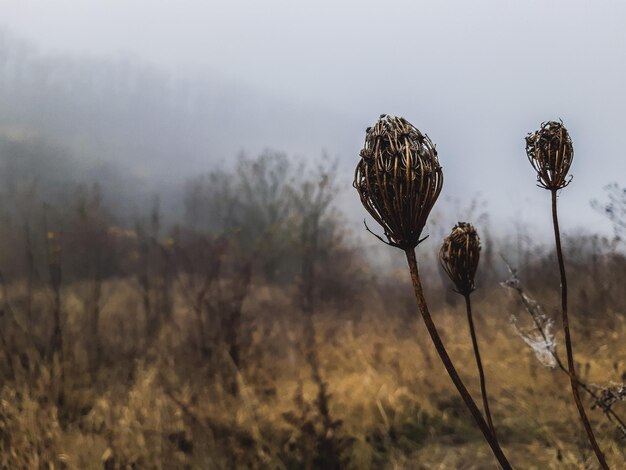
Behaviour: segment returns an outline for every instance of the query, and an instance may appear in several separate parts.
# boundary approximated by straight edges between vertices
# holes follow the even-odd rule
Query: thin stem
[[[626,423],[613,411],[611,407],[604,406],[601,402],[601,398],[583,381],[579,379],[578,384],[581,389],[590,395],[597,407],[604,412],[607,418],[611,423],[615,424],[622,433],[626,435]],[[540,322],[532,307],[519,282],[515,286],[509,285],[508,287],[515,290],[526,310],[529,314],[546,345],[550,343],[543,326]],[[556,346],[553,348],[549,348],[549,352],[554,359],[559,369],[564,373],[569,376],[569,372],[567,368],[564,364],[556,350]],[[509,263],[503,258],[507,267],[513,276],[515,280],[519,281]]]
[[[489,407],[486,386],[486,382],[476,335],[471,307],[470,294],[465,295],[467,317],[476,361],[479,374],[481,392],[484,411],[486,419],[494,439],[497,441],[497,437],[493,423],[491,413]]]
[[[556,189],[551,190],[552,200],[552,213],[556,248],[561,280],[561,298],[563,329],[564,329],[569,375],[571,387],[574,399],[590,443],[602,468],[609,469],[604,456],[596,441],[595,437],[581,400],[578,388],[579,381],[576,374],[571,341],[567,308],[567,281],[562,252],[557,210],[557,194]]]
[[[512,468],[474,401],[463,383],[454,366],[445,348],[429,313],[419,276],[418,267],[415,255],[414,249],[405,249],[405,252],[410,270],[414,289],[418,305],[425,324],[436,349],[449,375],[466,405],[491,448],[496,458],[504,470],[512,469]]]
[[[610,408],[604,407],[601,405],[600,398],[584,381],[577,379],[578,385],[582,390],[589,394],[594,401],[598,408],[602,410],[610,421],[615,424],[614,420],[617,424],[617,426],[623,433],[626,428],[626,423]],[[550,353],[554,359],[558,367],[561,371],[569,376],[569,372],[567,368],[563,363],[560,356],[557,353],[555,349],[550,349]],[[544,341],[548,344],[548,339],[541,324],[535,316],[531,314],[533,320]],[[524,303],[523,291],[519,286],[516,290]]]

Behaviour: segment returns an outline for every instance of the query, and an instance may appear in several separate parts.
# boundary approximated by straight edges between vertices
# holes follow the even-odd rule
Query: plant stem
[[[616,424],[616,426],[623,434],[626,430],[626,423],[609,407],[602,406],[599,396],[583,381],[578,378],[578,386],[584,391],[590,395],[599,409],[603,411],[611,423]],[[528,306],[526,298],[521,287],[517,286],[515,289],[531,317],[546,344],[548,343],[548,338],[544,330],[537,317],[533,314]],[[567,368],[564,364],[556,350],[551,348],[550,353],[554,359],[558,367],[561,371],[569,376],[569,372]]]
[[[497,441],[497,437],[493,423],[491,413],[489,407],[486,386],[486,382],[476,335],[471,307],[470,294],[465,295],[467,317],[472,341],[474,353],[479,374],[481,392],[484,410],[486,419],[494,439]]]
[[[609,469],[604,456],[596,441],[594,434],[584,408],[579,394],[578,385],[579,381],[576,374],[571,341],[567,308],[567,281],[562,252],[557,210],[557,189],[551,189],[552,201],[552,213],[556,248],[561,280],[561,301],[563,326],[565,337],[568,367],[571,387],[574,399],[590,443],[602,468]]]
[[[529,297],[526,295],[513,270],[507,261],[503,258],[507,267],[514,277],[513,278],[517,283],[516,287],[511,285],[507,286],[516,292],[525,309],[532,319],[544,342],[548,345],[550,342],[542,324],[534,311],[534,308],[529,301]],[[600,396],[596,393],[583,381],[579,379],[578,382],[579,387],[589,395],[593,400],[598,409],[604,412],[607,418],[611,423],[616,425],[619,431],[626,436],[626,424],[613,410],[610,406],[606,406],[602,404]],[[567,368],[564,364],[556,350],[556,346],[553,348],[549,348],[549,352],[554,359],[559,369],[564,373],[569,376],[569,372]]]
[[[414,249],[405,249],[406,258],[410,269],[412,281],[417,301],[422,317],[436,349],[449,375],[466,405],[491,448],[496,458],[504,470],[512,469],[512,468],[482,415],[459,376],[445,348],[429,313],[419,276],[418,267],[415,255]]]

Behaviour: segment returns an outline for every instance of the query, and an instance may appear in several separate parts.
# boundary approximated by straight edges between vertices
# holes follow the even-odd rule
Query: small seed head
[[[441,265],[454,284],[456,291],[463,295],[468,295],[475,290],[475,276],[479,261],[481,248],[479,237],[473,225],[463,222],[459,222],[445,239],[440,249],[440,261]]]
[[[526,138],[526,150],[529,161],[537,173],[538,186],[551,190],[561,189],[568,185],[571,180],[567,175],[573,159],[574,154],[572,142],[568,132],[562,122],[551,121],[543,123],[538,131],[529,134]]]
[[[364,147],[360,153],[360,159],[355,172],[354,186],[358,192],[362,203],[371,216],[383,227],[384,233],[390,245],[405,249],[414,248],[421,241],[420,236],[430,212],[442,188],[443,175],[435,147],[427,135],[423,134],[404,118],[382,115],[374,126],[367,129]]]

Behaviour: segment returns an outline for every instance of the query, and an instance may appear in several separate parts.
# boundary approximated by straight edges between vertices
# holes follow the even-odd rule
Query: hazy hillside
[[[351,143],[344,143],[342,148],[333,147],[339,140],[339,119],[322,110],[309,109],[257,91],[240,84],[230,83],[216,75],[190,79],[175,78],[158,69],[127,58],[95,59],[42,54],[33,46],[5,33],[0,35],[0,125],[4,134],[23,137],[38,136],[65,148],[84,159],[105,159],[140,177],[178,177],[232,159],[240,150],[256,153],[277,143],[288,153],[319,155],[325,147],[332,153],[350,148]],[[306,129],[299,124],[305,121]]]

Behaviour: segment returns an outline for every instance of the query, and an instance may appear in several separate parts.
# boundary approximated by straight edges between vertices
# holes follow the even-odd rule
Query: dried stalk
[[[480,381],[481,394],[485,416],[492,434],[497,442],[497,437],[489,406],[486,385],[486,381],[473,320],[470,295],[475,289],[475,276],[478,266],[481,248],[479,236],[471,223],[459,222],[445,239],[440,249],[439,258],[442,267],[455,286],[455,291],[463,296],[465,300],[467,319]]]
[[[485,415],[487,421],[490,429],[497,442],[497,437],[489,406],[488,397],[486,386],[486,381],[481,359],[477,338],[475,331],[472,313],[470,297],[469,295],[465,295],[467,317],[472,341],[475,358],[479,375],[481,393]]]
[[[501,467],[506,470],[512,468],[500,447],[498,442],[457,372],[443,344],[428,310],[419,276],[418,267],[415,256],[414,250],[410,249],[405,251],[411,274],[412,281],[421,315],[424,321],[430,336],[441,359],[449,375],[467,407],[472,415],[492,450]]]
[[[561,244],[557,210],[557,189],[551,190],[552,198],[552,212],[556,249],[561,280],[561,303],[563,327],[564,331],[567,357],[567,361],[571,387],[575,403],[587,434],[591,445],[602,468],[607,469],[609,468],[605,458],[597,442],[580,397],[578,386],[579,380],[576,373],[573,355],[573,350],[569,325],[567,295],[567,281]]]
[[[437,157],[437,153],[431,140],[403,118],[382,115],[376,124],[366,132],[365,145],[360,154],[361,158],[356,168],[354,185],[366,210],[383,228],[387,241],[377,236],[384,243],[401,249],[405,252],[419,309],[435,347],[449,375],[503,469],[512,468],[475,403],[460,378],[442,342],[428,310],[421,283],[414,248],[422,241],[420,237],[429,214],[440,193],[443,183],[443,173]]]
[[[567,176],[574,154],[572,142],[568,132],[561,122],[551,121],[542,124],[540,129],[526,137],[526,150],[529,161],[537,173],[538,186],[551,191],[552,201],[552,215],[557,256],[561,280],[561,308],[566,347],[568,368],[572,392],[577,409],[591,445],[602,468],[609,469],[604,456],[599,447],[582,403],[578,389],[578,380],[575,368],[569,324],[567,298],[567,282],[562,251],[557,210],[557,191],[567,186],[572,181]]]
[[[515,291],[520,299],[526,310],[532,319],[536,329],[541,337],[544,345],[551,345],[545,349],[553,360],[554,365],[550,364],[551,367],[557,367],[564,373],[569,376],[569,371],[556,350],[556,345],[552,337],[552,333],[546,330],[546,320],[544,315],[541,311],[541,306],[525,292],[514,270],[507,261],[503,258],[506,265],[512,277],[506,281],[501,283],[503,287],[511,289]],[[602,389],[602,396],[595,392],[592,387],[578,378],[578,386],[590,396],[594,402],[592,409],[597,408],[601,409],[605,414],[608,420],[615,426],[625,439],[626,437],[626,423],[615,412],[612,408],[615,402],[623,400],[626,396],[620,395],[619,390],[617,393],[609,389]],[[520,334],[524,335],[520,330]],[[622,386],[620,390],[625,388]]]

